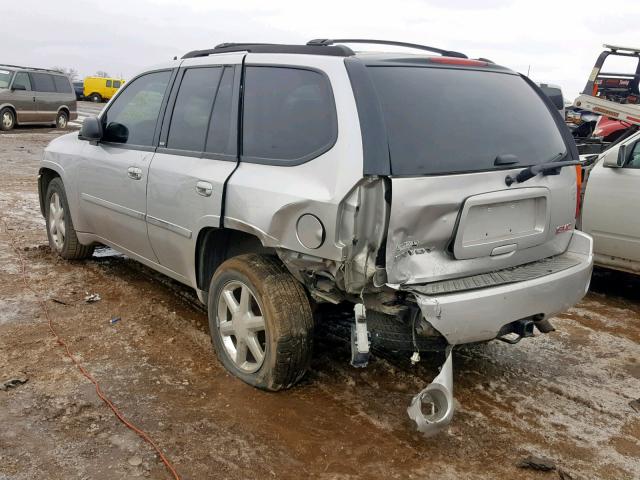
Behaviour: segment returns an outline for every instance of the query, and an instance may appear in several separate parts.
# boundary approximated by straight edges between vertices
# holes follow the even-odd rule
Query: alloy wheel
[[[61,251],[64,245],[65,235],[65,213],[58,193],[54,192],[51,196],[49,206],[49,232],[56,248]]]
[[[5,111],[2,117],[2,124],[3,128],[7,129],[7,130],[12,128],[13,126],[14,120],[12,115],[10,111]]]
[[[253,373],[260,369],[264,361],[266,346],[266,329],[261,307],[249,286],[239,281],[233,281],[226,284],[220,292],[218,300],[217,327],[226,353],[238,369],[246,373]]]

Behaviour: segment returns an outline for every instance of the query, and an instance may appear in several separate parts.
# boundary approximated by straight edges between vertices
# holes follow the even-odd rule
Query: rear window
[[[382,106],[387,132],[392,175],[426,175],[480,171],[504,168],[493,164],[497,156],[510,154],[518,157],[518,167],[547,162],[567,150],[561,134],[547,106],[533,89],[519,75],[474,70],[400,66],[370,66],[369,69]]]
[[[337,137],[337,125],[335,105],[328,78],[316,71],[295,68],[279,67],[249,66],[246,70],[244,98],[243,127],[243,160],[248,161],[278,164],[296,164],[315,158],[332,147]]]
[[[53,76],[55,86],[58,93],[71,93],[72,91],[71,85],[68,79],[68,78],[61,76]]]

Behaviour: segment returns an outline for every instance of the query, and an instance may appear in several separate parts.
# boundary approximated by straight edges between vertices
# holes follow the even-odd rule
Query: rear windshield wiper
[[[505,179],[506,186],[510,186],[514,183],[522,183],[536,176],[541,173],[545,175],[549,173],[557,174],[562,167],[575,165],[579,165],[581,163],[575,160],[569,161],[556,161],[560,158],[564,157],[567,153],[558,153],[547,162],[527,167],[514,176],[508,175]]]

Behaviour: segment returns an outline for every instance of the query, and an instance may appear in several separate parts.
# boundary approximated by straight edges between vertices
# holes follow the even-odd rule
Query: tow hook
[[[446,350],[446,358],[441,368],[440,372],[432,382],[423,390],[414,396],[407,410],[408,415],[417,424],[417,430],[423,433],[427,436],[433,436],[445,428],[450,422],[453,416],[454,411],[452,354],[453,346],[448,346]],[[426,407],[427,413],[423,413],[423,407]]]
[[[354,307],[355,321],[351,329],[351,365],[358,368],[363,368],[368,365],[370,344],[368,330],[366,320],[366,310],[364,304],[356,304]]]

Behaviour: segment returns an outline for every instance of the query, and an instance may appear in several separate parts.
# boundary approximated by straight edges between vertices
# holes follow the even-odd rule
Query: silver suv
[[[67,260],[89,257],[95,244],[105,244],[193,288],[208,307],[211,337],[220,361],[230,372],[253,386],[275,391],[295,384],[309,367],[315,306],[325,303],[351,306],[352,364],[365,367],[370,348],[384,347],[410,354],[415,362],[423,351],[444,351],[446,360],[439,376],[413,399],[408,411],[420,430],[430,434],[449,422],[453,413],[451,351],[454,345],[500,339],[511,342],[553,329],[547,319],[580,301],[588,288],[592,265],[592,238],[574,229],[578,197],[576,146],[552,102],[527,78],[488,61],[469,59],[461,53],[402,43],[432,54],[356,53],[344,45],[365,40],[315,40],[303,45],[223,44],[213,49],[190,52],[181,59],[145,71],[125,85],[97,118],[86,118],[79,134],[60,136],[46,148],[39,175],[39,194],[51,247]]]
[[[45,124],[54,125],[58,128],[66,128],[68,121],[77,119],[76,98],[70,79],[65,75],[57,71],[35,68],[0,64],[0,130],[7,131],[12,129],[17,125],[24,125]]]

